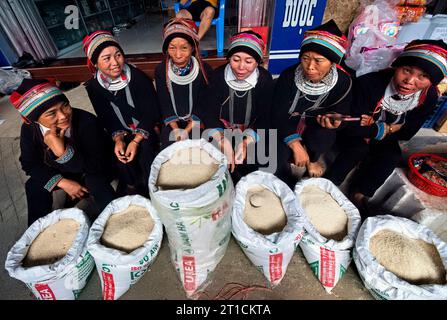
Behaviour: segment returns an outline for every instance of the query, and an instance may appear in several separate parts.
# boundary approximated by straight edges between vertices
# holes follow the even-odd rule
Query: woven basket
[[[419,157],[428,157],[436,161],[447,161],[446,159],[437,155],[425,153],[415,153],[410,156],[408,160],[408,164],[409,168],[408,177],[409,181],[418,188],[427,193],[436,196],[447,197],[447,188],[437,184],[429,180],[420,174],[418,170],[414,167],[413,160]]]

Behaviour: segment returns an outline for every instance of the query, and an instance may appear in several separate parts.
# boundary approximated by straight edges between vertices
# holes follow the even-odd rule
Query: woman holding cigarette
[[[326,176],[337,185],[342,183],[347,175],[358,163],[362,161],[350,189],[351,201],[365,214],[367,196],[371,197],[393,171],[402,158],[399,140],[408,140],[413,137],[434,109],[438,96],[436,86],[447,74],[447,45],[441,40],[415,40],[406,46],[404,50],[395,60],[392,64],[393,68],[367,74],[360,77],[355,81],[353,92],[353,116],[361,116],[361,121],[349,123],[344,129],[340,131],[336,141],[341,151]]]
[[[289,161],[299,167],[306,167],[309,175],[313,177],[320,177],[324,171],[324,167],[319,161],[320,156],[330,150],[335,141],[336,135],[335,129],[342,123],[341,119],[331,118],[335,116],[348,115],[350,110],[352,82],[350,76],[338,66],[344,56],[346,45],[346,38],[341,32],[333,20],[315,29],[306,32],[301,47],[299,63],[288,68],[282,72],[277,82],[274,98],[274,106],[272,116],[274,127],[278,129],[278,167],[276,175],[293,188],[295,180],[292,174]]]

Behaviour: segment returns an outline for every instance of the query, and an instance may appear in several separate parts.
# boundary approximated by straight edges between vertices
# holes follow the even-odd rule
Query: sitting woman
[[[130,194],[138,193],[148,197],[147,183],[151,165],[156,153],[158,141],[154,128],[159,119],[159,111],[156,93],[152,82],[147,75],[137,68],[126,63],[123,50],[117,41],[108,31],[97,31],[84,38],[84,50],[87,56],[88,65],[93,73],[93,78],[86,83],[86,89],[94,109],[103,126],[113,139],[114,143],[114,152],[118,163],[120,178],[119,188],[121,193]]]
[[[318,161],[321,155],[329,151],[335,142],[336,136],[336,129],[341,125],[340,115],[346,115],[350,112],[352,82],[350,76],[338,66],[345,54],[346,38],[341,32],[333,20],[315,29],[305,33],[300,52],[300,62],[284,70],[277,81],[274,100],[273,124],[278,130],[278,169],[276,175],[292,187],[296,181],[293,177],[289,161],[299,167],[306,167],[310,177],[320,177],[324,171],[323,164]]]
[[[364,158],[351,185],[351,199],[356,206],[360,208],[362,213],[367,214],[365,205],[366,197],[371,197],[387,178],[402,159],[401,151],[398,141],[411,139],[433,111],[438,97],[436,86],[447,74],[447,45],[441,40],[415,40],[406,46],[404,50],[395,60],[392,64],[393,68],[367,74],[360,77],[355,81],[353,92],[354,99],[353,108],[353,116],[361,117],[361,121],[349,123],[340,133],[337,139],[337,144],[340,148],[340,152],[326,176],[336,184],[341,184],[350,171]]]
[[[256,131],[262,129],[268,130],[270,126],[270,115],[274,84],[271,74],[261,66],[263,57],[264,43],[261,36],[251,31],[247,31],[236,34],[230,39],[231,43],[228,49],[227,58],[229,62],[215,70],[211,79],[211,83],[205,99],[201,100],[200,109],[201,117],[210,135],[218,141],[219,146],[224,152],[228,160],[233,179],[235,183],[243,176],[258,169],[260,165],[258,157],[261,143],[265,148],[267,135],[259,135]],[[256,156],[254,153],[255,145],[258,150]],[[249,150],[254,152],[246,153],[249,146]]]
[[[160,110],[165,125],[162,129],[161,136],[162,149],[176,141],[183,140],[191,136],[191,132],[194,127],[198,129],[197,139],[199,136],[200,120],[197,115],[196,111],[200,98],[208,87],[208,77],[212,72],[212,68],[207,64],[202,63],[199,53],[199,41],[197,35],[197,28],[194,22],[190,20],[180,19],[174,19],[166,25],[164,30],[163,53],[166,54],[166,59],[155,69],[155,79]]]
[[[25,122],[22,126],[20,140],[21,155],[19,160],[25,173],[30,176],[25,185],[28,209],[28,225],[52,211],[53,202],[52,191],[59,188],[65,191],[72,200],[83,198],[89,194],[93,196],[100,213],[115,197],[115,193],[110,184],[113,171],[107,160],[105,132],[101,129],[95,116],[85,111],[71,107],[67,98],[59,88],[45,80],[24,79],[16,91],[11,94],[10,99],[15,108],[20,112]]]

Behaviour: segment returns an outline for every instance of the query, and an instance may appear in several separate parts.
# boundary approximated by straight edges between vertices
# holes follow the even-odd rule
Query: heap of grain
[[[212,176],[216,173],[219,167],[219,163],[204,150],[198,147],[179,149],[173,156],[172,158],[161,165],[156,185],[161,188],[166,190],[173,189],[190,189],[195,188],[210,180]]]
[[[58,261],[64,257],[72,246],[80,226],[78,222],[73,219],[63,219],[48,227],[41,232],[31,244],[29,248],[26,256],[23,261],[23,267],[27,268],[35,266],[52,264]]]
[[[377,232],[370,240],[369,249],[371,253],[385,269],[393,273],[398,277],[408,282],[416,285],[427,284],[438,284],[442,285],[446,284],[446,271],[444,267],[440,256],[435,246],[419,239],[412,239],[402,234],[386,229]]]
[[[244,213],[244,222],[254,230],[264,235],[268,235],[277,232],[281,232],[287,223],[287,218],[280,199],[275,193],[259,185],[255,185],[247,190]]]
[[[111,215],[107,222],[100,242],[105,246],[125,252],[129,253],[140,247],[142,247],[147,240],[154,226],[154,222],[150,215],[145,207],[135,205],[131,205],[126,209]]]
[[[300,199],[301,205],[310,221],[321,235],[329,239],[340,241],[347,235],[347,230],[348,218],[345,212],[338,203],[334,200],[330,194],[315,185],[306,185],[303,189],[300,195]]]

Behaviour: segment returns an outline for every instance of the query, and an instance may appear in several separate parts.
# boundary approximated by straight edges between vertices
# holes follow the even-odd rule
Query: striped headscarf
[[[264,41],[260,35],[252,31],[245,31],[233,35],[230,39],[231,43],[228,49],[227,58],[229,58],[237,52],[244,52],[252,56],[258,63],[262,63],[263,54],[265,47]]]
[[[46,80],[28,79],[24,79],[19,87],[10,95],[10,101],[19,112],[26,123],[30,123],[37,120],[41,114],[59,102],[69,102],[67,98],[59,88],[53,83],[51,83]]]
[[[334,20],[331,20],[326,23],[312,30],[309,30],[305,32],[300,51],[300,56],[307,51],[312,51],[322,55],[334,63],[339,64],[342,60],[346,52],[347,46],[347,39],[339,29]]]
[[[118,48],[124,56],[124,52],[118,42],[109,31],[98,30],[89,35],[85,36],[83,40],[83,48],[85,53],[87,57],[87,63],[89,68],[92,73],[95,73],[96,71],[95,65],[102,50],[110,46],[114,46]]]
[[[193,48],[193,56],[195,57],[205,81],[208,85],[208,78],[201,59],[200,54],[198,33],[198,29],[194,21],[188,19],[178,18],[173,18],[166,24],[163,30],[163,40],[162,51],[165,55],[166,73],[166,82],[169,91],[170,87],[168,76],[169,72],[168,70],[170,57],[167,53],[168,48],[169,44],[174,38],[179,37],[184,39],[188,41]]]
[[[422,40],[415,40],[411,42],[405,47],[403,52],[398,56],[392,64],[392,67],[409,66],[415,66],[419,67],[430,76],[430,79],[433,85],[437,85],[443,78],[447,76],[447,44],[441,40],[431,40],[426,39]]]

